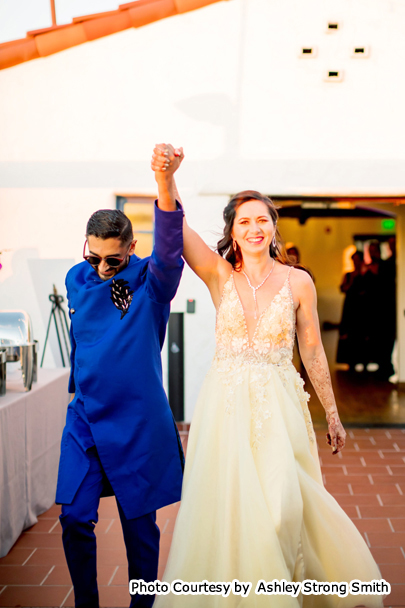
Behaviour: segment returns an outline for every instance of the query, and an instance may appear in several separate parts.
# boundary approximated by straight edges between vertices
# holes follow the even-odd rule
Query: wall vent
[[[368,46],[354,46],[352,50],[352,57],[359,58],[365,58],[370,56],[370,47]]]
[[[313,46],[305,46],[301,47],[299,55],[303,58],[313,58],[318,55],[317,54],[317,48]]]
[[[343,71],[341,70],[328,70],[325,75],[324,81],[325,80],[329,82],[341,82],[343,79]]]
[[[329,21],[327,24],[327,33],[334,33],[340,29],[341,29],[341,23],[337,21]]]

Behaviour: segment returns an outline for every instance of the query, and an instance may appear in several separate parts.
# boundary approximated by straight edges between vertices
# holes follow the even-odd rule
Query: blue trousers
[[[62,506],[60,520],[63,531],[62,537],[65,554],[74,589],[76,608],[99,608],[99,600],[97,582],[95,526],[98,520],[98,509],[100,497],[104,487],[108,482],[95,447],[87,451],[90,462],[90,467],[71,504]],[[141,579],[154,582],[157,578],[160,534],[156,521],[156,511],[135,519],[127,519],[117,499],[118,507],[127,554],[129,579]],[[150,608],[154,601],[154,596],[136,594],[132,596],[130,607],[143,608]]]

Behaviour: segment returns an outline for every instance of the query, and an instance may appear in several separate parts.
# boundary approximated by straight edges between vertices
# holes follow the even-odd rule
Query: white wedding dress
[[[254,583],[247,598],[231,594],[226,599],[220,596],[164,595],[156,597],[155,608],[260,608],[353,608],[364,603],[368,608],[380,608],[383,604],[381,596],[355,596],[340,598],[336,595],[307,596],[257,595],[253,592],[258,581],[314,579],[318,581],[341,581],[382,579],[379,570],[360,533],[332,496],[324,489],[318,457],[316,442],[302,379],[291,363],[295,336],[295,310],[288,276],[282,288],[258,319],[256,330],[250,344],[242,306],[231,274],[225,285],[217,316],[215,357],[201,389],[190,431],[182,497],[164,580],[168,582],[178,579],[185,581],[242,581]]]

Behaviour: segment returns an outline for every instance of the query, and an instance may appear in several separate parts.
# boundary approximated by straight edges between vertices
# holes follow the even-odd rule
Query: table
[[[51,507],[54,502],[62,431],[64,426],[69,395],[67,390],[69,374],[69,369],[38,369],[38,382],[34,383],[31,391],[25,393],[21,382],[7,380],[7,394],[0,398],[0,557],[6,555],[24,529],[37,523],[37,516]]]

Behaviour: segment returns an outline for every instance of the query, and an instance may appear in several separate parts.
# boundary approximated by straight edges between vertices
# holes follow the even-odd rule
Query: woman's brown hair
[[[266,206],[270,216],[276,228],[275,236],[276,238],[276,245],[274,246],[272,241],[269,248],[270,256],[285,265],[294,266],[306,270],[299,264],[294,263],[289,257],[286,252],[284,244],[278,229],[278,221],[279,217],[276,206],[270,198],[256,191],[250,190],[245,190],[233,196],[223,211],[223,217],[225,224],[223,237],[217,242],[217,251],[223,257],[237,270],[241,269],[242,261],[242,255],[239,247],[236,243],[236,249],[233,248],[233,243],[232,232],[237,210],[242,204],[252,200],[257,200],[263,202]]]

